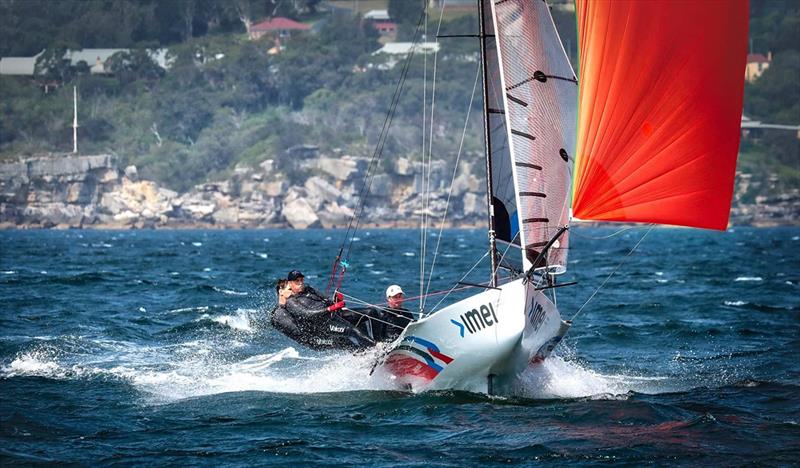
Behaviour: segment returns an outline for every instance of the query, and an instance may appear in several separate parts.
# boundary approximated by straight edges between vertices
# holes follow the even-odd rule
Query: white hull
[[[540,291],[535,291],[531,283],[524,284],[521,278],[495,289],[490,289],[454,304],[409,325],[403,334],[377,363],[375,371],[384,376],[399,389],[423,390],[452,389],[488,393],[493,393],[511,384],[525,368],[546,358],[568,330],[570,324],[563,321],[555,305]]]

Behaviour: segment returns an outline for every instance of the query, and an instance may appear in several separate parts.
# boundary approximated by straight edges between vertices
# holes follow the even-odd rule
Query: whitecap
[[[723,302],[724,305],[729,306],[739,307],[748,304],[747,302],[739,300],[735,301],[729,301],[727,300]]]
[[[64,374],[61,368],[54,360],[48,356],[41,356],[37,353],[27,354],[27,353],[18,356],[6,367],[3,370],[7,377],[22,376],[34,376],[53,377]]]
[[[794,236],[790,239],[794,241],[800,240],[800,236]]]
[[[142,306],[138,308],[138,311],[143,313],[146,312],[146,308]]]
[[[202,246],[203,245],[202,242],[192,242],[192,245],[198,247]]]
[[[2,274],[7,275],[12,275],[17,273],[16,271],[12,270],[5,270],[7,271],[2,271]]]
[[[413,252],[404,252],[403,255],[409,257],[413,257],[417,255]]]
[[[209,308],[208,306],[199,306],[195,307],[187,307],[183,308],[171,309],[167,312],[172,313],[179,313],[196,311],[199,312],[206,312],[210,309]]]
[[[762,277],[758,277],[740,276],[742,277],[738,277],[734,280],[737,282],[756,282],[761,281],[764,279]]]
[[[228,295],[245,296],[249,294],[246,292],[242,292],[229,289],[221,288],[215,286],[211,286],[213,290]]]
[[[211,270],[211,268],[209,267],[203,268],[203,271],[206,272],[210,272]]]
[[[664,272],[660,271],[656,271],[655,274],[657,276],[663,276],[664,274]]]

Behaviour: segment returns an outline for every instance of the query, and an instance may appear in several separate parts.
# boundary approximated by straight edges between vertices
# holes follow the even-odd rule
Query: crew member
[[[287,280],[292,293],[286,305],[290,309],[297,309],[301,308],[307,311],[317,310],[321,309],[330,312],[340,309],[345,306],[342,300],[334,303],[323,296],[313,288],[305,284],[304,274],[297,270],[291,270],[287,276]]]
[[[390,285],[386,291],[386,298],[388,306],[383,312],[382,317],[386,324],[384,330],[384,339],[392,340],[398,337],[410,322],[414,320],[412,313],[407,309],[403,307],[404,297],[404,293],[402,289],[399,285]]]
[[[302,334],[300,329],[288,312],[286,308],[286,303],[292,292],[289,283],[286,279],[279,279],[276,284],[276,291],[278,299],[278,303],[271,313],[270,320],[273,327],[296,341],[300,341]]]
[[[374,345],[374,340],[367,334],[357,328],[358,320],[361,316],[344,309],[345,304],[341,299],[336,302],[332,302],[321,295],[313,288],[305,284],[304,274],[297,270],[292,270],[287,276],[287,280],[292,293],[285,303],[286,310],[298,327],[301,333],[300,338],[295,340],[316,349],[329,348],[360,348]]]

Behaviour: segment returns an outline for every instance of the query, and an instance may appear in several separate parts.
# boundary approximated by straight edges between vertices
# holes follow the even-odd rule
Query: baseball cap
[[[399,285],[392,285],[387,288],[386,292],[386,296],[387,298],[392,297],[398,294],[404,294],[403,290],[402,289]]]
[[[293,270],[289,272],[287,276],[287,280],[291,281],[295,281],[299,278],[304,278],[304,275],[298,270]]]

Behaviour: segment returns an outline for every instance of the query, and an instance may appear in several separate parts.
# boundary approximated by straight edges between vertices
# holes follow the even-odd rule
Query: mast
[[[484,126],[484,147],[486,163],[486,169],[488,221],[489,250],[491,265],[491,271],[490,286],[495,287],[497,284],[497,273],[496,236],[495,227],[493,201],[491,145],[489,122],[488,72],[486,58],[486,37],[484,11],[484,0],[479,0],[479,22],[480,56],[482,67],[483,118]]]

